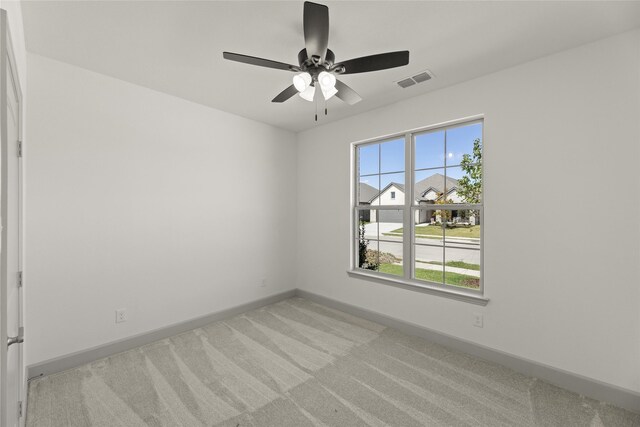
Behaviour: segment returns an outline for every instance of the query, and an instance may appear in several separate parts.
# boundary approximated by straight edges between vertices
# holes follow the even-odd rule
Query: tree
[[[457,194],[467,203],[473,204],[480,203],[482,190],[482,168],[481,164],[482,156],[482,151],[480,139],[475,139],[474,142],[472,155],[464,154],[460,165],[465,175],[458,180]]]
[[[465,175],[458,180],[457,194],[463,199],[465,203],[476,204],[481,202],[482,192],[482,168],[481,164],[482,156],[482,150],[480,138],[474,140],[472,155],[464,154],[461,163],[461,168]],[[475,216],[477,225],[479,222],[478,211],[472,210],[469,213]]]
[[[452,217],[452,212],[449,210],[438,210],[434,213],[441,218],[441,222],[445,223],[451,221]],[[446,199],[443,193],[438,193],[438,197],[434,203],[436,205],[440,205],[451,204],[454,202],[450,199]]]

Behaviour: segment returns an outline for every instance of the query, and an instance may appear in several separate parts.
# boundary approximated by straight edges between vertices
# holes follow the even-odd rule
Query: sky
[[[464,175],[459,165],[463,154],[472,154],[473,141],[478,138],[482,139],[482,123],[476,123],[469,125],[446,129],[446,157],[445,153],[445,131],[441,130],[415,135],[415,180],[419,181],[436,173],[444,174],[444,167],[447,166],[447,175],[457,179]],[[358,148],[360,182],[366,183],[376,188],[383,188],[391,182],[404,183],[404,137],[382,143],[365,145]],[[377,174],[372,176],[363,176],[363,175]]]

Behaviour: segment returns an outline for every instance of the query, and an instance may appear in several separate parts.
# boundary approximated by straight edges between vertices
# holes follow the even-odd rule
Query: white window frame
[[[378,283],[389,284],[403,288],[446,297],[485,306],[489,300],[485,295],[484,278],[484,232],[486,220],[484,212],[484,178],[482,182],[482,204],[470,204],[462,203],[437,205],[437,210],[480,210],[481,225],[480,248],[480,289],[468,289],[445,284],[413,279],[415,266],[414,256],[415,234],[415,212],[421,210],[435,210],[432,205],[426,208],[414,205],[414,195],[415,136],[425,133],[451,129],[482,122],[482,142],[484,154],[484,116],[479,115],[398,133],[351,143],[351,176],[350,235],[350,269],[347,273],[352,277],[361,278]],[[405,148],[405,196],[404,205],[359,205],[358,194],[358,162],[358,148],[367,145],[384,143],[404,137]],[[358,265],[358,249],[359,213],[363,210],[403,210],[403,277],[380,272],[361,269]],[[486,160],[483,154],[482,171],[484,177]],[[444,150],[446,154],[446,136]]]

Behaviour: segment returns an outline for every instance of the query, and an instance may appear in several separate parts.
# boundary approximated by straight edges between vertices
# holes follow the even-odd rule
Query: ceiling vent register
[[[427,81],[433,78],[433,74],[427,70],[417,74],[411,77],[406,78],[396,82],[401,88],[406,88],[414,85],[420,83]]]

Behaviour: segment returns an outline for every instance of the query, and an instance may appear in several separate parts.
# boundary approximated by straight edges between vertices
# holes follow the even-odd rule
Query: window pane
[[[379,210],[378,212],[380,222],[378,223],[379,239],[379,253],[380,271],[389,274],[393,274],[401,277],[404,275],[402,263],[403,257],[403,230],[402,226],[404,209],[395,209],[393,210]]]
[[[403,234],[403,222],[404,210],[400,209],[395,210],[378,210],[378,216],[379,238],[382,240],[397,241],[401,242]]]
[[[403,138],[380,144],[380,173],[391,172],[401,172],[405,170],[405,145],[404,138]]]
[[[415,209],[413,212],[414,227],[423,227],[427,225],[434,224],[435,222],[435,209]],[[420,204],[420,206],[425,206],[428,204]]]
[[[415,279],[438,283],[443,283],[443,272],[442,265],[444,258],[444,241],[442,224],[438,222],[437,211],[433,209],[416,209],[413,214],[414,228],[414,277]]]
[[[481,242],[480,210],[454,210],[439,211],[448,218],[445,228],[445,246],[469,249],[480,250]]]
[[[358,184],[358,204],[361,205],[379,204],[379,201],[377,197],[379,195],[380,183],[380,175],[374,175],[372,176],[368,176],[360,177]]]
[[[445,249],[445,284],[449,285],[475,289],[479,289],[480,285],[480,250],[472,250],[446,246]]]
[[[444,169],[433,169],[435,170],[415,171],[415,177],[414,190],[415,198],[414,202],[417,202],[418,205],[430,203],[433,203],[441,199],[442,195],[445,190],[445,184]]]
[[[367,238],[376,239],[380,238],[384,240],[384,236],[389,236],[402,237],[403,233],[402,223],[403,215],[403,210],[383,210],[373,209],[367,212],[370,212],[369,219],[370,222],[366,224],[365,231]],[[395,239],[386,239],[390,241]]]
[[[379,233],[377,219],[378,210],[369,210],[370,218],[369,222],[365,222],[360,225],[364,227],[364,238],[372,240],[377,240],[379,236]]]
[[[415,169],[436,168],[445,166],[445,148],[444,143],[445,131],[439,131],[435,132],[431,132],[418,135],[415,138]]]
[[[388,235],[402,235],[403,211],[401,210],[378,210],[375,214],[374,218],[377,222],[378,229],[381,236]]]
[[[427,222],[416,224],[414,228],[414,242],[418,244],[435,245],[442,246],[444,242],[443,231],[441,222],[440,211],[417,211],[416,216],[420,216],[417,220]]]
[[[446,139],[446,152],[447,150],[446,161],[446,165],[456,165],[460,164],[466,154],[472,162],[476,163],[480,161],[480,157],[474,156],[474,144],[477,144],[479,149],[481,149],[482,127],[482,123],[475,123],[473,124],[454,128],[447,130]]]
[[[414,245],[415,260],[414,267],[414,278],[420,280],[437,283],[443,283],[443,270],[442,265],[444,257],[444,247],[418,245]]]
[[[357,213],[357,226],[365,225],[369,223],[370,221],[370,213],[371,211],[367,209],[368,210],[358,210]]]
[[[395,242],[381,241],[379,243],[379,271],[384,273],[391,274],[402,277],[404,276],[403,265],[403,245],[401,241],[399,243]]]
[[[356,241],[355,247],[357,252],[356,257],[358,269],[359,268],[367,270],[377,271],[379,266],[378,253],[378,241],[365,238],[359,233],[359,237]]]
[[[375,174],[379,173],[379,144],[370,144],[368,145],[363,145],[358,147],[358,154],[359,166],[358,164],[359,175],[364,175]]]
[[[446,168],[447,179],[446,184],[447,203],[465,203],[476,204],[481,203],[482,197],[482,165],[470,165],[465,171],[462,167],[450,167]]]
[[[379,199],[379,205],[400,205],[404,204],[404,173],[395,173],[393,174],[386,174],[380,175],[380,183],[381,193]],[[377,200],[373,201],[377,203]]]

